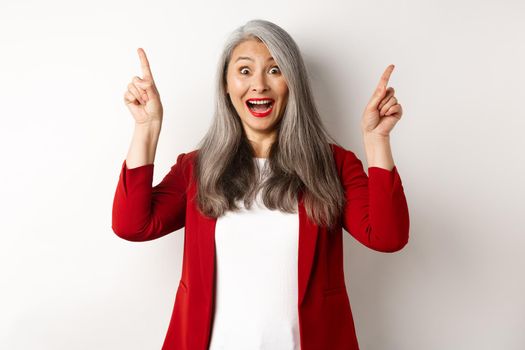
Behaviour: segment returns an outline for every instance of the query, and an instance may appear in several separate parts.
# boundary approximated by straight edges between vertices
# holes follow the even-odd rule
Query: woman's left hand
[[[370,135],[382,137],[389,137],[391,131],[402,115],[402,108],[394,94],[394,89],[391,87],[387,88],[388,81],[395,65],[389,65],[384,72],[376,89],[364,111],[361,123],[362,130],[365,135]]]

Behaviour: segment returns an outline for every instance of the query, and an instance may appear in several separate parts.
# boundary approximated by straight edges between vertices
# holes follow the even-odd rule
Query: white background
[[[203,3],[156,1],[9,1],[0,4],[0,147],[1,153],[0,206],[0,348],[7,349],[160,349],[165,336],[180,275],[184,229],[151,242],[135,243],[120,239],[111,230],[111,207],[120,169],[131,140],[134,122],[122,99],[132,76],[141,75],[137,47],[145,48],[164,106],[164,123],[155,163],[155,185],[167,172],[179,153],[193,150],[211,122],[215,68],[224,41],[231,31],[254,17],[270,20],[288,31],[300,46],[311,77],[315,98],[327,128],[342,145],[355,152],[367,167],[359,126],[361,114],[387,65],[396,64],[390,81],[405,112],[391,134],[392,149],[410,207],[410,242],[401,252],[386,254],[370,250],[345,233],[345,274],[359,341],[363,350],[525,349],[525,204],[524,120],[525,4],[521,1],[418,1],[218,1]]]

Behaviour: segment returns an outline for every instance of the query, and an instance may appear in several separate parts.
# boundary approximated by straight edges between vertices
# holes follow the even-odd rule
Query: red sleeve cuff
[[[146,189],[150,191],[153,180],[154,164],[146,164],[138,167],[132,168],[127,168],[126,160],[124,160],[122,164],[121,170],[122,178],[122,184],[124,188],[126,195],[129,190],[138,190],[138,191]]]
[[[131,169],[127,167],[126,159],[124,159],[122,166],[123,169],[128,172],[132,172],[136,170],[140,170],[145,171],[143,170],[149,169],[147,170],[153,169],[154,165],[153,163],[149,164],[147,164],[133,168],[131,168]]]
[[[395,191],[402,186],[401,179],[396,166],[393,167],[393,169],[389,170],[383,168],[372,166],[374,167],[368,167],[369,185],[372,189],[385,190],[391,193]]]

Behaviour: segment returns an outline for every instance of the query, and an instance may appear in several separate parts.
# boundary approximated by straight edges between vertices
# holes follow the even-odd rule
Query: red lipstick
[[[274,99],[268,98],[251,98],[245,101],[245,103],[248,109],[253,116],[261,118],[267,116],[272,112],[274,104]],[[254,110],[254,104],[249,102],[251,101],[255,102],[262,101],[268,101],[267,106],[268,104],[268,108],[265,110]]]

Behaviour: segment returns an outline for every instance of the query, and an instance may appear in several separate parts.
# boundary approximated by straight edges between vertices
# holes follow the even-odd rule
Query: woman
[[[123,163],[114,199],[112,228],[118,236],[131,241],[153,240],[184,227],[185,237],[182,273],[163,349],[303,349],[359,349],[344,279],[342,232],[343,228],[364,245],[380,252],[393,252],[402,249],[408,241],[409,223],[408,209],[400,177],[393,162],[388,135],[403,113],[392,88],[386,88],[393,66],[387,68],[364,112],[361,124],[369,167],[367,176],[359,159],[332,140],[323,127],[312,96],[304,63],[296,43],[282,28],[268,21],[252,20],[232,33],[218,64],[215,114],[210,128],[196,150],[178,155],[176,163],[158,185],[152,187],[155,151],[162,123],[163,109],[145,53],[138,49],[144,78],[134,77],[125,94],[125,101],[135,120],[135,131],[127,157]]]

